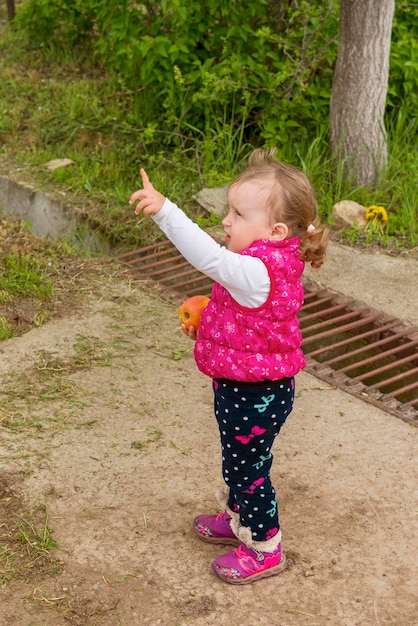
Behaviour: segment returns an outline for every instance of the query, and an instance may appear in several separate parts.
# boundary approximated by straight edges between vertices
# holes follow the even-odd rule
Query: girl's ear
[[[288,226],[284,223],[277,223],[273,224],[272,229],[271,236],[271,240],[277,241],[281,241],[285,239],[289,236],[289,230]]]

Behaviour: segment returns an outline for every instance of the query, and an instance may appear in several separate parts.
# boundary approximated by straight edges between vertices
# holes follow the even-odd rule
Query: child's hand
[[[197,337],[197,331],[195,327],[194,326],[190,326],[188,329],[184,324],[181,324],[181,328],[184,334],[186,335],[191,339],[195,341],[196,341]]]
[[[133,204],[138,200],[140,200],[135,209],[135,214],[138,215],[143,210],[144,215],[157,214],[164,203],[165,197],[159,192],[155,190],[144,169],[140,168],[140,173],[142,178],[143,188],[133,193],[128,203]]]

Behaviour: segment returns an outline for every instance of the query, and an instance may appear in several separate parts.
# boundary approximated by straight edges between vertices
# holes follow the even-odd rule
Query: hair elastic
[[[316,227],[312,224],[311,224],[307,227],[307,231],[309,234],[315,231],[316,229]]]

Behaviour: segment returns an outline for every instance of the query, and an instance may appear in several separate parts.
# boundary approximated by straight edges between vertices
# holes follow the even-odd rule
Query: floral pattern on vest
[[[297,315],[303,305],[304,293],[301,277],[304,267],[299,251],[300,242],[299,238],[291,238],[278,242],[258,240],[240,254],[258,257],[264,262],[269,273],[271,285],[269,297],[262,306],[255,308],[244,307],[237,302],[224,287],[217,283],[213,286],[211,300],[205,309],[200,321],[198,337],[194,350],[195,360],[200,371],[213,378],[223,378],[246,382],[259,382],[265,380],[277,380],[293,376],[305,367],[306,361],[301,348],[302,339]]]

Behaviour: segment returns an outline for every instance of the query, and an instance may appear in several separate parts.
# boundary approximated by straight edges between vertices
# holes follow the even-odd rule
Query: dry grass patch
[[[40,506],[31,511],[26,508],[22,497],[19,492],[19,478],[6,473],[0,476],[0,586],[4,586],[10,581],[20,580],[31,583],[37,576],[56,575],[62,572],[64,564],[55,554],[58,546],[53,537],[53,532],[49,526],[46,506]]]

